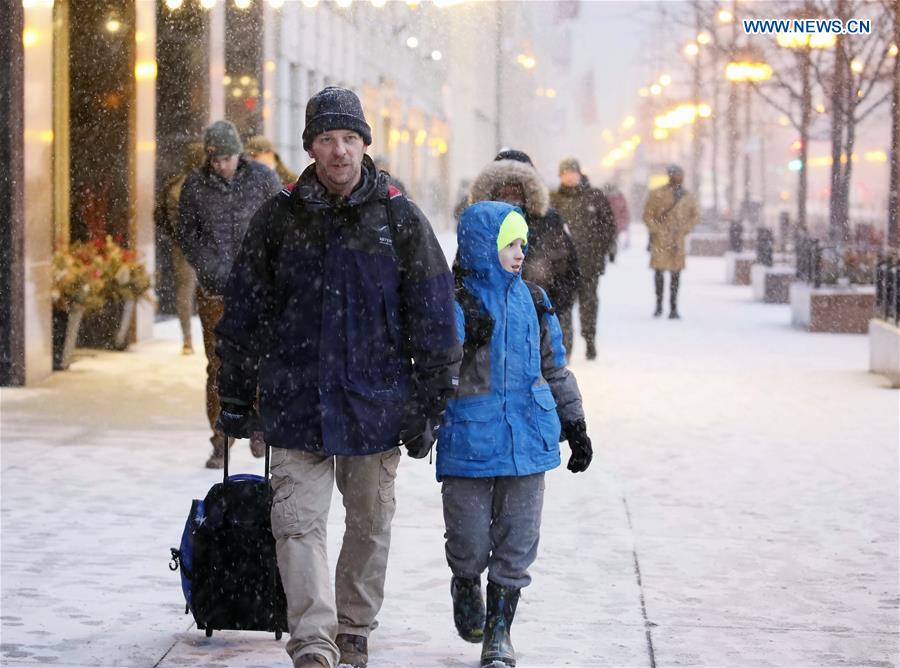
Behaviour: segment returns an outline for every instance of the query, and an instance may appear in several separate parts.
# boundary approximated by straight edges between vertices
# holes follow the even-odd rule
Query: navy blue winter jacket
[[[462,352],[455,329],[453,283],[446,259],[425,216],[390,183],[366,155],[361,182],[348,199],[329,195],[316,177],[314,164],[304,171],[293,190],[286,189],[263,205],[253,218],[225,289],[225,313],[216,330],[221,368],[218,379],[220,398],[252,404],[258,384],[266,442],[273,446],[342,455],[363,455],[384,451],[397,445],[401,418],[408,403],[428,392],[450,393]]]

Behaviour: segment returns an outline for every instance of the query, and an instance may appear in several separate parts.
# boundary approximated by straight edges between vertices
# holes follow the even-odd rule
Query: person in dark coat
[[[580,276],[578,294],[581,333],[586,343],[586,357],[593,360],[596,356],[595,337],[599,304],[598,291],[599,277],[605,272],[607,256],[614,260],[617,230],[614,213],[606,197],[599,189],[592,187],[586,176],[581,171],[578,161],[573,158],[566,158],[559,165],[560,188],[550,196],[552,204],[557,208],[570,229],[579,257]]]
[[[442,250],[425,215],[395,187],[364,152],[373,139],[358,97],[349,89],[328,87],[310,98],[302,143],[315,162],[305,169],[296,184],[270,199],[254,216],[225,288],[225,313],[216,331],[222,365],[218,378],[222,431],[237,438],[251,432],[261,419],[267,443],[272,446],[271,471],[274,500],[271,515],[278,565],[287,599],[290,639],[285,647],[295,666],[334,668],[339,662],[362,668],[368,661],[368,638],[382,604],[392,518],[396,507],[394,484],[402,443],[413,457],[426,455],[459,368],[462,352],[455,328],[453,280]],[[328,572],[326,525],[335,482],[346,510],[345,530],[333,585]],[[259,416],[253,404],[259,386]]]
[[[215,427],[220,408],[216,383],[218,361],[215,354],[215,327],[222,315],[224,304],[222,297],[228,275],[252,215],[267,199],[280,190],[281,184],[275,172],[260,163],[250,160],[243,155],[243,145],[234,125],[227,121],[216,121],[206,129],[204,137],[205,162],[185,179],[179,199],[176,238],[187,260],[195,270],[198,282],[196,300],[203,331],[204,346],[207,359],[206,405],[208,421],[213,431],[211,439],[213,450],[206,463],[207,468],[223,468],[226,437]],[[266,451],[261,433],[253,433],[251,440],[251,450],[255,456],[262,457]]]
[[[154,209],[154,218],[158,226],[162,228],[167,236],[176,239],[179,222],[178,210],[180,195],[184,182],[192,172],[203,164],[206,158],[204,147],[201,142],[191,142],[185,147],[184,162],[181,170],[168,179],[159,192]],[[172,261],[174,268],[176,292],[176,311],[182,331],[183,343],[182,352],[187,355],[194,353],[191,329],[191,319],[193,314],[197,284],[196,275],[177,242],[172,245]]]
[[[508,149],[500,152],[475,180],[470,190],[471,203],[482,201],[503,201],[523,209],[529,229],[528,255],[523,270],[523,278],[544,288],[554,306],[563,334],[563,342],[568,355],[572,350],[572,308],[576,297],[579,276],[578,261],[574,244],[559,213],[549,205],[549,193],[528,155],[520,151]]]

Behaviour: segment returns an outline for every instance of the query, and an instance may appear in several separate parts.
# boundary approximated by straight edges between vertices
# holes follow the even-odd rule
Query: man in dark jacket
[[[226,437],[215,427],[220,409],[216,384],[217,359],[215,353],[215,327],[222,315],[224,302],[222,296],[227,278],[252,215],[267,199],[280,190],[281,184],[275,173],[267,167],[245,157],[241,140],[234,126],[228,121],[217,121],[206,129],[204,139],[205,163],[186,178],[179,199],[176,237],[187,260],[195,270],[199,284],[196,295],[198,311],[202,326],[207,365],[206,402],[207,414],[213,433],[211,440],[213,451],[206,463],[207,468],[223,468]],[[251,437],[251,451],[259,458],[265,454],[265,445],[260,432]]]
[[[496,156],[493,162],[484,168],[471,187],[470,198],[472,203],[489,200],[505,202],[520,207],[525,213],[529,231],[526,258],[523,268],[523,278],[540,286],[546,290],[560,323],[567,355],[571,353],[572,339],[572,323],[571,314],[577,292],[579,274],[578,261],[574,244],[559,213],[549,205],[549,192],[528,155],[521,151],[506,148]]]
[[[433,438],[429,425],[439,422],[463,353],[456,332],[452,275],[429,223],[418,208],[390,184],[365,153],[372,137],[358,97],[346,88],[327,87],[308,100],[303,142],[313,162],[295,184],[267,202],[254,216],[225,289],[225,314],[217,329],[222,366],[219,376],[222,430],[233,437],[249,434],[259,420],[254,407],[257,386],[266,441],[272,446],[272,526],[287,603],[291,638],[285,647],[295,666],[334,668],[339,662],[359,667],[367,665],[367,640],[382,604],[392,516],[395,509],[394,483],[402,442],[412,456],[424,456]],[[335,481],[346,509],[345,533],[332,587],[326,554],[326,524]]]
[[[573,158],[566,158],[559,165],[560,187],[551,197],[551,202],[560,213],[568,225],[577,249],[581,274],[578,291],[580,310],[581,333],[586,343],[586,358],[592,359],[596,358],[595,335],[599,303],[598,296],[599,276],[605,272],[607,255],[612,260],[615,254],[616,223],[613,211],[606,197],[599,189],[593,188],[581,171],[578,161]]]

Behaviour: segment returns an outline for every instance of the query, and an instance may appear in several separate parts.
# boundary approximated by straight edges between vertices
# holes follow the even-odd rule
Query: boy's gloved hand
[[[591,441],[587,434],[585,420],[578,420],[580,421],[564,424],[563,430],[570,446],[572,452],[566,468],[574,473],[582,472],[586,470],[590,464],[592,459],[592,446]]]
[[[220,410],[215,427],[217,431],[233,438],[249,438],[253,432],[262,430],[261,421],[254,407],[251,405],[222,401]]]

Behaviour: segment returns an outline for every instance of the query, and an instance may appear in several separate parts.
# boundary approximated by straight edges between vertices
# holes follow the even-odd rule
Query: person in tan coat
[[[678,166],[672,164],[667,171],[669,181],[666,185],[652,191],[649,196],[643,214],[643,220],[648,227],[650,236],[651,267],[655,272],[656,307],[654,317],[661,317],[664,291],[664,272],[670,272],[670,319],[680,318],[677,306],[680,272],[685,268],[685,238],[699,221],[698,205],[695,196],[683,188],[684,171]]]

